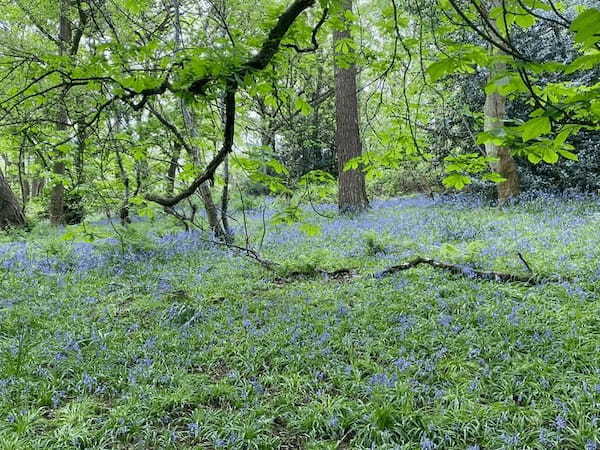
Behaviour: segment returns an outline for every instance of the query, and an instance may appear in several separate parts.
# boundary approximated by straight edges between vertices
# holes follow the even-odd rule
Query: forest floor
[[[172,232],[149,222],[136,223],[126,241],[104,238],[91,243],[65,241],[61,236],[36,232],[26,239],[0,244],[0,449],[64,448],[305,448],[452,449],[529,448],[600,449],[600,200],[596,197],[541,197],[500,210],[466,197],[432,200],[420,196],[375,202],[372,210],[360,217],[310,219],[322,232],[310,238],[297,225],[279,225],[265,236],[261,255],[280,264],[286,272],[352,268],[354,276],[334,280],[319,274],[287,279],[247,258],[207,243],[201,233]],[[481,269],[527,274],[520,252],[536,274],[560,279],[534,286],[478,280],[423,266],[380,279],[372,274],[418,255]],[[261,239],[261,211],[247,216],[254,243]],[[87,232],[100,235],[111,227],[98,225]],[[333,206],[317,206],[322,214],[333,214]]]

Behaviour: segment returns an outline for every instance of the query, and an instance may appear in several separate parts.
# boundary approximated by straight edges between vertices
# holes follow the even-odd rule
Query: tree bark
[[[497,184],[497,192],[499,205],[505,204],[510,198],[518,196],[521,192],[517,166],[509,148],[488,142],[485,146],[487,156],[498,158],[497,162],[491,163],[491,168],[506,180]],[[504,126],[503,122],[506,114],[506,97],[495,92],[493,93],[487,93],[484,108],[484,132],[491,132]],[[494,63],[489,75],[489,80],[491,80],[498,74],[506,69],[505,63]],[[492,0],[492,7],[497,7],[502,6],[498,0]],[[499,51],[496,49],[492,49],[492,54]]]
[[[489,141],[485,146],[487,155],[498,159],[497,162],[492,163],[492,169],[506,180],[497,184],[498,204],[505,204],[510,198],[518,196],[520,192],[520,181],[515,160],[512,156],[510,149],[504,146],[499,146]],[[486,98],[485,107],[484,111],[485,115],[485,121],[484,130],[487,132],[493,132],[493,130],[503,127],[503,120],[505,116],[505,110],[506,98],[498,93],[487,93]]]
[[[228,211],[229,197],[229,183],[230,179],[229,166],[229,159],[227,155],[224,161],[223,173],[224,183],[222,191],[221,200],[221,219],[223,226],[224,230],[228,236],[232,236],[232,231],[229,225]]]
[[[66,167],[61,154],[55,154],[56,161],[53,164],[53,174],[59,178],[54,181],[51,194],[49,212],[51,223],[56,225],[65,224],[65,190],[63,182],[60,178],[65,174]],[[60,9],[59,52],[61,56],[68,54],[68,50],[72,39],[72,30],[70,21],[68,15],[70,4],[70,0],[60,0]],[[61,131],[67,129],[68,125],[68,115],[65,102],[66,92],[64,92],[59,102],[58,123],[59,121],[58,130]]]
[[[31,187],[30,186],[29,181],[26,176],[25,152],[23,147],[24,145],[24,140],[19,151],[19,155],[18,172],[19,182],[21,193],[21,203],[24,211],[25,210],[25,206],[29,200]]]
[[[174,190],[177,171],[179,158],[180,158],[181,151],[182,145],[178,142],[174,142],[173,148],[171,156],[168,170],[167,175],[167,193],[170,197],[174,194]]]
[[[25,225],[25,218],[23,214],[21,206],[18,201],[1,171],[0,172],[0,228],[4,229],[12,227],[21,227]]]
[[[335,30],[334,35],[335,61],[335,94],[336,116],[336,132],[335,137],[339,176],[338,205],[340,213],[359,212],[369,207],[367,198],[364,173],[359,170],[343,170],[348,161],[362,154],[362,147],[360,135],[357,90],[357,69],[354,63],[348,65],[339,60],[348,56],[340,53],[340,43],[351,39],[350,24],[345,15],[347,11],[352,11],[352,0],[343,0],[341,14],[344,30]]]

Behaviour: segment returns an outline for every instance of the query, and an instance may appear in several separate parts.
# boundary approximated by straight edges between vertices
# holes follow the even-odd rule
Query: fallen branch
[[[421,265],[425,265],[446,270],[458,275],[464,276],[470,278],[474,278],[491,281],[506,282],[517,282],[524,283],[531,286],[536,285],[546,280],[539,278],[534,275],[518,275],[514,274],[490,271],[481,271],[464,265],[447,263],[421,257],[417,257],[411,261],[390,267],[373,275],[376,278],[381,278],[394,273],[411,269]]]
[[[285,284],[293,281],[310,279],[318,275],[322,277],[326,280],[347,280],[356,276],[356,272],[351,269],[344,268],[333,271],[328,271],[321,269],[316,269],[312,272],[296,271],[289,273],[284,277],[279,277],[275,279],[275,282],[279,284]],[[278,266],[274,264],[271,268],[267,267],[267,268],[271,269]]]

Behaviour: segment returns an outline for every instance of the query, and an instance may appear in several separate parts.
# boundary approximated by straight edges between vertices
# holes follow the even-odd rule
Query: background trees
[[[0,37],[0,63],[4,69],[0,92],[0,121],[6,179],[30,216],[47,216],[55,224],[81,221],[87,212],[117,211],[126,224],[131,211],[148,213],[157,208],[190,218],[201,204],[209,226],[217,236],[225,236],[226,207],[229,189],[221,202],[214,199],[214,187],[233,177],[234,193],[286,194],[288,216],[315,186],[322,195],[332,194],[330,176],[339,177],[338,199],[341,212],[367,206],[366,188],[388,195],[417,190],[429,192],[476,186],[499,187],[498,199],[502,202],[518,194],[518,175],[523,186],[597,188],[600,50],[595,26],[600,11],[585,2],[562,6],[550,0],[382,0],[367,2],[295,0],[272,2],[174,1],[114,2],[22,0],[6,5]]]

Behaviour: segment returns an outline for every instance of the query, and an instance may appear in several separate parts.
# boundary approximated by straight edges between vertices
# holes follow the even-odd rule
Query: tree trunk
[[[0,170],[0,228],[5,229],[11,227],[21,227],[25,225],[25,218],[23,214],[22,209],[17,199],[4,177],[3,173]]]
[[[36,176],[35,176],[31,183],[31,197],[38,197],[41,195],[45,185],[45,181],[43,177],[42,177],[38,175]]]
[[[207,216],[207,220],[212,231],[217,238],[223,238],[227,239],[227,235],[221,224],[219,217],[218,210],[213,200],[211,191],[209,185],[205,182],[199,187],[198,192],[203,202]],[[196,138],[198,135],[196,120],[192,111],[182,99],[181,102],[181,108],[185,125],[191,138]],[[174,22],[176,51],[182,47],[182,38],[179,5],[179,0],[172,0],[172,4],[175,12]],[[200,157],[199,150],[195,144],[192,144],[193,154],[189,155],[192,159],[195,166],[200,167]]]
[[[228,213],[229,195],[229,181],[230,177],[229,170],[229,158],[227,155],[224,161],[223,173],[224,183],[222,191],[221,202],[221,218],[224,230],[227,235],[231,237],[232,235],[232,231],[229,225]]]
[[[26,176],[25,152],[24,147],[24,142],[23,140],[19,153],[18,174],[21,193],[21,203],[24,211],[25,210],[25,206],[29,200],[30,196],[30,186],[29,181]]]
[[[521,191],[519,178],[516,163],[509,148],[489,142],[485,146],[487,156],[498,158],[497,162],[491,164],[492,169],[506,180],[497,184],[498,203],[502,205],[511,198],[519,195]],[[489,132],[503,127],[506,111],[506,97],[497,93],[487,93],[484,108],[484,131]],[[500,72],[504,71],[507,66],[503,63],[495,63],[492,67],[489,77],[490,81]],[[493,0],[493,7],[500,7],[501,3],[497,0]],[[497,50],[492,50],[493,53]]]
[[[344,26],[343,30],[335,30],[334,35],[335,61],[335,94],[336,116],[336,130],[335,139],[338,163],[339,179],[338,204],[340,213],[358,212],[368,208],[364,173],[359,170],[344,170],[346,163],[350,160],[363,154],[359,126],[357,87],[357,71],[355,63],[347,64],[342,61],[347,58],[349,54],[340,54],[339,43],[351,38],[350,29],[350,24],[345,15],[346,10],[352,12],[352,0],[343,0],[341,15]]]
[[[53,172],[59,179],[54,182],[51,193],[49,213],[51,223],[57,225],[65,223],[65,189],[61,178],[65,173],[65,164],[61,159],[62,155],[55,154],[56,160],[53,165]],[[70,4],[70,0],[60,0],[60,20],[59,43],[59,54],[62,56],[68,54],[68,50],[72,37],[72,30],[68,15]],[[59,121],[58,130],[63,130],[67,129],[68,116],[65,102],[66,90],[59,102],[58,123]]]
[[[519,195],[520,191],[520,182],[516,163],[512,156],[509,148],[489,142],[485,146],[487,156],[498,158],[498,162],[492,163],[492,169],[507,180],[497,184],[498,200],[500,204],[504,204],[511,198]],[[505,114],[505,97],[497,93],[490,93],[486,95],[485,110],[485,124],[484,131],[490,132],[503,126],[503,121]]]
[[[172,196],[174,192],[175,183],[178,165],[179,160],[182,146],[179,142],[175,142],[173,146],[173,150],[171,156],[167,176],[167,192],[169,196]]]

